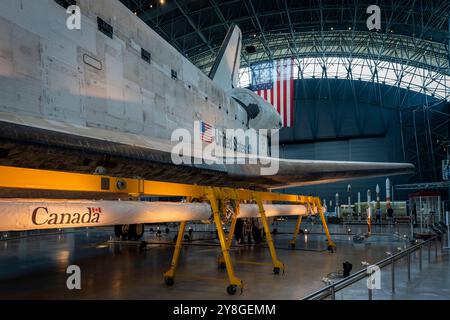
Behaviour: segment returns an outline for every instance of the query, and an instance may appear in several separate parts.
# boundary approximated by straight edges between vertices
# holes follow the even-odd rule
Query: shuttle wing
[[[262,167],[247,165],[241,165],[234,168],[229,168],[230,174],[245,179],[245,175],[250,176],[255,184],[266,187],[268,189],[277,189],[291,187],[330,183],[362,178],[381,177],[395,175],[409,174],[414,172],[414,165],[407,163],[366,162],[344,161],[299,160],[292,159],[272,159],[272,166],[278,169],[275,174],[267,176],[261,175],[257,176]]]
[[[376,177],[414,173],[414,165],[406,163],[393,163],[305,160],[267,158],[271,163],[267,166],[246,163],[242,164],[195,164],[194,158],[191,165],[174,165],[171,159],[171,145],[164,141],[142,137],[138,135],[123,133],[117,134],[107,130],[92,128],[88,131],[68,125],[62,126],[48,120],[37,120],[23,116],[19,119],[11,119],[7,122],[0,121],[0,149],[4,154],[0,154],[0,165],[33,168],[93,173],[98,166],[105,167],[108,174],[116,176],[139,176],[150,180],[154,180],[216,186],[229,186],[247,188],[272,189],[328,183],[361,178]],[[274,174],[262,175],[262,169],[267,170],[271,165]]]

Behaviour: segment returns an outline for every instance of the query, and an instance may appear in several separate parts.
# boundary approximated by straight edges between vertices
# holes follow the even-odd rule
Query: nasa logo
[[[83,224],[92,224],[99,223],[100,218],[101,208],[87,208],[87,211],[83,213],[73,212],[75,213],[50,213],[47,207],[38,207],[33,210],[32,215],[32,223],[35,225],[74,225],[82,223]]]

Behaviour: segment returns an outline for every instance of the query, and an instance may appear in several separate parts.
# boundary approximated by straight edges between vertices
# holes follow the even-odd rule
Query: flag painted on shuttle
[[[273,83],[260,86],[256,92],[260,96],[269,102],[277,111],[281,117],[283,127],[292,127],[294,122],[294,59],[291,58],[287,59],[281,59],[273,62]]]
[[[201,121],[200,126],[200,139],[208,143],[212,143],[213,141],[213,127],[203,121]]]

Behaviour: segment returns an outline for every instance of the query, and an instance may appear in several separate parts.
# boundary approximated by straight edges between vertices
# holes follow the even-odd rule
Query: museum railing
[[[363,279],[375,276],[376,271],[391,265],[391,281],[392,293],[395,293],[395,287],[396,261],[397,261],[406,257],[407,263],[408,282],[411,278],[411,254],[419,250],[419,270],[422,271],[422,252],[424,247],[427,246],[428,254],[428,262],[431,263],[432,244],[434,244],[435,257],[437,260],[438,244],[437,237],[435,236],[424,241],[415,244],[395,254],[391,254],[386,258],[376,263],[369,265],[365,268],[347,277],[328,285],[321,289],[304,297],[302,300],[322,300],[328,298],[335,300],[337,292],[342,290],[354,284]],[[368,295],[368,299],[372,300],[374,286],[367,284]]]

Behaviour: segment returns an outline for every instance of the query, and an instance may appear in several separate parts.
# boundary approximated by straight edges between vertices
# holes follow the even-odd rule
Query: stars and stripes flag
[[[200,139],[208,143],[212,143],[213,141],[213,127],[205,122],[201,120],[200,125]]]
[[[292,127],[294,123],[294,58],[289,58],[287,59],[282,59],[273,61],[273,82],[261,85],[257,88],[256,93],[270,103],[277,111],[280,115],[282,120],[282,127]]]

